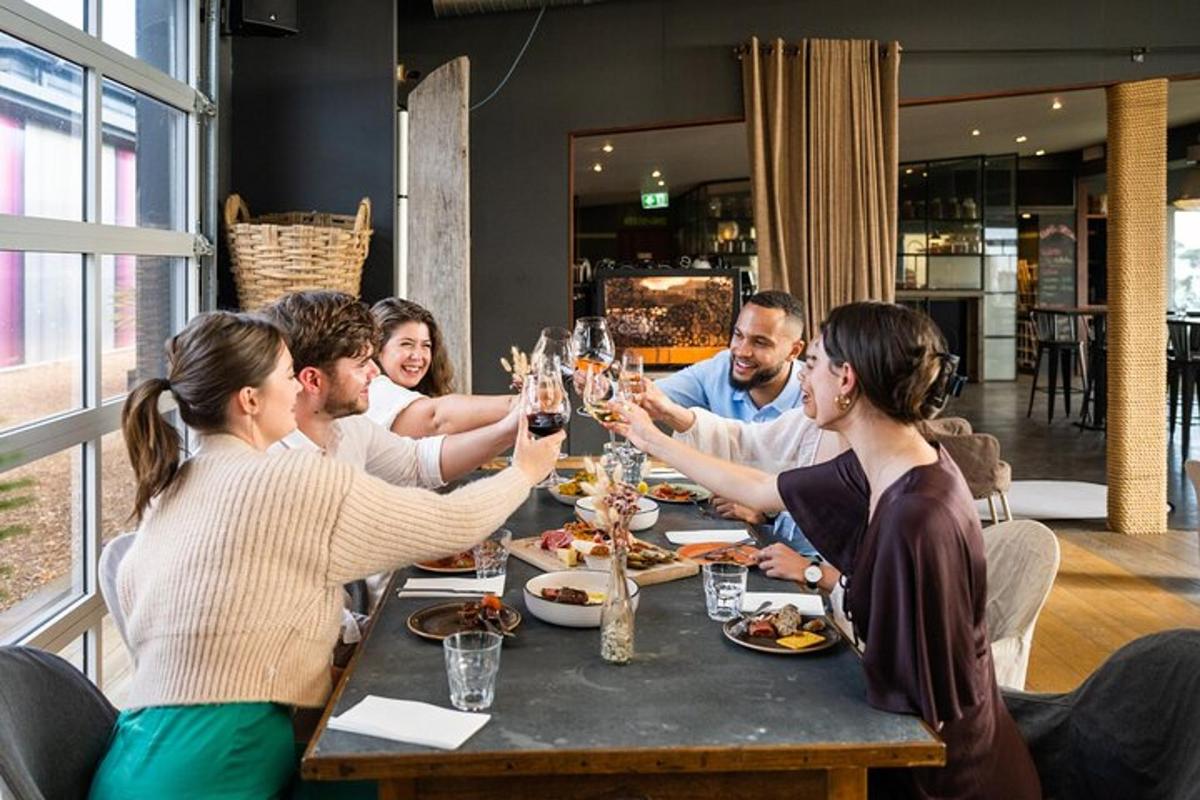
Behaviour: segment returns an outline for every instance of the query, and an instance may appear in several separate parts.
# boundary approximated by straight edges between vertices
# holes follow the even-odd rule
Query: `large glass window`
[[[1190,210],[1174,209],[1173,214],[1173,235],[1172,250],[1174,285],[1174,307],[1178,309],[1200,310],[1200,210]]]
[[[138,381],[164,374],[163,343],[183,325],[195,288],[199,164],[189,163],[189,153],[200,152],[196,92],[187,82],[198,0],[35,0],[0,0],[4,20],[0,33],[0,261],[0,498],[22,497],[24,502],[0,508],[0,643],[25,642],[67,653],[106,689],[129,673],[128,657],[110,626],[98,591],[96,568],[102,545],[129,528],[135,479],[119,428],[121,403]]]
[[[83,135],[83,68],[0,31],[0,213],[82,221],[84,208]]]

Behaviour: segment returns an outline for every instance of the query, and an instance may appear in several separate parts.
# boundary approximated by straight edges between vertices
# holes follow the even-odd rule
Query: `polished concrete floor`
[[[1081,429],[1077,424],[1082,393],[1072,392],[1071,416],[1066,416],[1061,392],[1056,399],[1055,418],[1047,422],[1047,395],[1040,390],[1035,397],[1032,416],[1027,417],[1031,377],[1023,376],[1017,381],[973,384],[966,387],[961,397],[955,400],[945,414],[966,417],[977,430],[995,435],[1001,443],[1001,456],[1012,465],[1014,480],[1058,479],[1106,483],[1106,439],[1103,431]],[[1177,429],[1168,441],[1168,500],[1174,508],[1167,521],[1170,528],[1196,531],[1200,520],[1196,495],[1184,473]],[[1200,431],[1192,429],[1191,456],[1200,459]],[[1164,402],[1162,425],[1167,425],[1166,406]]]

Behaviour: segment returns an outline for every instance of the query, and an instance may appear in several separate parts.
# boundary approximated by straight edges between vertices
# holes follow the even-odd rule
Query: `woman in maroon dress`
[[[1033,761],[1002,701],[996,684],[985,620],[986,568],[978,513],[959,470],[946,453],[923,439],[915,424],[933,415],[944,403],[945,386],[952,370],[941,333],[927,317],[897,305],[855,302],[833,310],[809,348],[802,376],[805,412],[823,428],[841,433],[853,449],[830,462],[773,476],[704,455],[656,430],[643,410],[624,406],[625,421],[614,426],[637,446],[737,502],[766,512],[788,509],[802,530],[826,559],[819,585],[827,591],[840,581],[845,589],[844,605],[862,649],[870,704],[888,711],[918,715],[940,734],[947,747],[946,767],[880,771],[871,775],[871,796],[1020,799],[1041,797]]]

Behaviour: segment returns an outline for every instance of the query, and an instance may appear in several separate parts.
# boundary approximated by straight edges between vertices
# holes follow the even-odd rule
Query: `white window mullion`
[[[98,3],[89,0],[88,27],[95,25],[98,33],[94,36],[20,0],[5,0],[0,5],[0,29],[35,46],[85,67],[100,68],[113,80],[189,113],[195,108],[197,93],[193,88],[144,61],[139,60],[100,40]]]
[[[0,214],[0,238],[6,249],[36,252],[97,252],[107,254],[188,257],[194,256],[196,244],[195,235],[189,232],[112,225],[45,218]]]

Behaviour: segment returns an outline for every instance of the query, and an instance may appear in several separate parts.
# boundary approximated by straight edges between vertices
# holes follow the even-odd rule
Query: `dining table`
[[[865,679],[858,652],[846,641],[822,651],[778,655],[751,650],[726,637],[721,623],[708,619],[701,578],[694,577],[642,587],[635,619],[635,655],[630,663],[616,666],[601,659],[598,629],[557,627],[535,618],[523,601],[524,584],[542,571],[510,557],[502,601],[524,615],[512,638],[504,641],[490,720],[457,750],[444,750],[330,729],[326,722],[371,695],[450,706],[442,646],[412,634],[406,624],[412,613],[445,599],[399,597],[394,589],[420,571],[410,567],[395,574],[386,597],[332,695],[302,760],[302,775],[309,781],[377,781],[379,799],[573,798],[594,800],[628,798],[866,798],[869,770],[944,765],[944,744],[918,716],[881,711],[867,704]],[[573,518],[573,509],[537,489],[504,525],[518,538],[536,536]],[[697,505],[662,504],[658,523],[636,537],[669,548],[664,532],[746,527],[714,516]],[[751,569],[750,591],[804,591],[795,583],[770,579]]]

